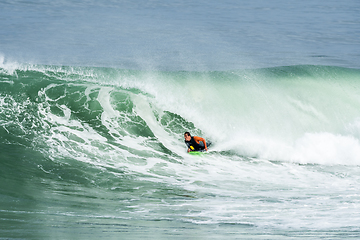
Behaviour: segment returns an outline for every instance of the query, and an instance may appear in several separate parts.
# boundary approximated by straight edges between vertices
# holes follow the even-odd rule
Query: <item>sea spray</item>
[[[155,236],[159,230],[165,232],[183,229],[183,236],[217,234],[218,228],[227,233],[268,236],[334,236],[345,231],[358,234],[359,198],[359,126],[358,107],[359,71],[334,67],[300,66],[221,72],[155,72],[105,68],[71,67],[35,65],[18,65],[14,68],[4,64],[0,70],[0,196],[3,201],[0,210],[0,231],[19,238],[31,237],[36,238],[56,238],[63,228],[79,232],[87,238],[109,231],[118,234],[133,232],[135,237]],[[214,142],[209,151],[201,157],[187,155],[183,137],[185,130]],[[144,234],[138,229],[146,229]]]
[[[2,64],[1,98],[12,102],[13,108],[8,104],[3,111],[13,111],[18,106],[38,105],[38,112],[24,112],[36,121],[54,129],[60,125],[64,128],[80,128],[83,132],[88,129],[110,141],[118,141],[126,136],[153,138],[172,152],[179,152],[183,132],[189,130],[196,134],[202,134],[214,142],[213,151],[234,151],[243,156],[257,157],[272,160],[302,162],[300,163],[358,164],[358,124],[360,100],[359,87],[360,71],[335,67],[309,66],[298,66],[251,70],[242,70],[223,72],[148,72],[116,69],[21,65],[15,71],[12,64]],[[66,138],[75,133],[58,132]],[[328,149],[333,149],[334,154],[324,154]],[[10,123],[7,119],[3,127]],[[346,148],[351,141],[350,150]],[[141,148],[135,144],[133,148]],[[86,142],[92,139],[82,139]]]

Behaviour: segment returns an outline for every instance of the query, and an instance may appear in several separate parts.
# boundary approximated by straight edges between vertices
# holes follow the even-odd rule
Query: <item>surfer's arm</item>
[[[204,144],[205,149],[207,152],[207,145],[205,139],[201,137],[195,136],[194,135],[194,139],[199,145],[199,143],[201,140]]]

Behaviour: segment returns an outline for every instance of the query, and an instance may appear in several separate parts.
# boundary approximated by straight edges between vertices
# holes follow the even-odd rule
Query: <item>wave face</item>
[[[321,66],[291,66],[262,69],[215,72],[176,72],[142,71],[105,68],[68,67],[37,65],[17,65],[8,63],[0,65],[0,107],[1,187],[5,206],[1,212],[3,229],[9,228],[13,238],[24,237],[34,225],[43,227],[47,231],[34,233],[34,237],[56,237],[55,225],[65,227],[67,221],[80,223],[82,229],[88,229],[90,234],[100,234],[98,226],[114,231],[123,231],[141,226],[150,228],[143,232],[136,231],[138,235],[157,232],[149,225],[159,223],[162,229],[173,229],[180,222],[190,235],[215,231],[214,224],[230,231],[258,232],[260,228],[268,234],[283,234],[287,232],[322,231],[357,226],[348,214],[353,208],[349,207],[347,211],[338,211],[347,200],[358,206],[358,197],[350,196],[349,188],[356,188],[358,169],[351,167],[360,165],[360,70]],[[201,157],[187,156],[183,138],[185,130],[213,141],[213,146],[207,155]],[[318,220],[335,215],[325,227],[318,224]],[[23,232],[11,230],[12,221],[22,226]],[[268,219],[273,208],[278,208],[277,219]],[[323,213],[325,199],[332,210]],[[308,219],[311,210],[316,217]],[[335,180],[333,185],[323,183]],[[187,224],[197,224],[193,229]]]
[[[308,163],[358,165],[360,153],[360,120],[358,112],[360,105],[359,87],[360,71],[336,67],[306,66],[279,67],[266,69],[219,72],[152,72],[99,68],[82,68],[43,66],[22,66],[14,69],[4,66],[1,70],[1,83],[2,129],[6,140],[16,137],[21,137],[19,141],[36,142],[41,150],[48,149],[62,156],[65,152],[73,157],[80,153],[86,157],[94,151],[102,154],[100,146],[116,150],[117,159],[121,153],[126,160],[126,155],[130,153],[138,157],[148,156],[148,151],[158,155],[182,156],[183,149],[182,134],[186,131],[205,136],[215,142],[214,151],[234,152],[243,156],[272,160]]]

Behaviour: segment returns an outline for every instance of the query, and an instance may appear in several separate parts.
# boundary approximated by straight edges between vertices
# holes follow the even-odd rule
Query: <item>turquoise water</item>
[[[161,1],[45,1],[0,1],[0,239],[218,239],[357,239],[360,235],[360,167],[360,128],[359,3],[355,1],[302,2],[276,1],[269,2]],[[183,137],[185,130],[212,141],[210,151],[200,156],[187,155]]]
[[[285,239],[290,237],[345,238],[358,236],[360,150],[358,109],[360,102],[359,93],[360,70],[335,67],[301,66],[219,72],[158,72],[107,68],[65,67],[38,65],[5,66],[1,68],[0,116],[1,120],[1,233],[4,238],[91,238],[99,237],[116,238],[139,238],[149,236],[156,239],[179,238],[263,238]],[[182,136],[187,130],[212,140],[213,145],[208,154],[200,156],[187,155]],[[206,87],[195,87],[204,83]]]

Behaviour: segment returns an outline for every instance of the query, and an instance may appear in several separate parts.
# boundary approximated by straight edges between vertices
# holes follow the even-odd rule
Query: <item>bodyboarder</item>
[[[201,137],[195,136],[192,137],[190,133],[188,132],[186,132],[184,133],[185,143],[187,146],[188,147],[187,152],[194,151],[200,151],[204,150],[207,151],[207,145],[205,139]]]

